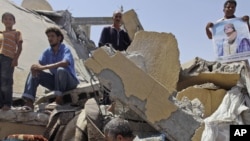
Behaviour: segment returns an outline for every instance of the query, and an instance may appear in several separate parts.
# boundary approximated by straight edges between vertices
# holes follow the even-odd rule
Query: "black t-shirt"
[[[113,48],[117,50],[122,51],[127,49],[131,42],[130,37],[129,39],[128,33],[123,30],[117,31],[116,29],[109,26],[108,27],[104,27],[102,31],[100,39],[98,45],[100,47],[105,45],[106,44],[111,44]]]

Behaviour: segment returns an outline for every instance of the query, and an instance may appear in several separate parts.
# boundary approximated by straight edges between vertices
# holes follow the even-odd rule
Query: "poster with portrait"
[[[215,24],[214,25],[212,29],[213,39],[214,48],[216,55],[216,60],[222,62],[231,62],[236,61],[249,59],[250,57],[250,36],[248,27],[246,22],[245,22],[240,18],[232,18],[234,19],[230,19],[219,22]]]

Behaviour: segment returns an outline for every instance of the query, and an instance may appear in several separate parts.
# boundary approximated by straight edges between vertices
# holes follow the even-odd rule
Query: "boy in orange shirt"
[[[0,108],[5,111],[10,109],[12,104],[13,86],[13,79],[14,67],[18,65],[18,59],[21,53],[22,49],[22,44],[23,40],[22,39],[21,32],[17,31],[13,28],[14,23],[15,25],[15,18],[13,14],[8,12],[7,12],[2,15],[2,22],[5,26],[5,30],[4,31],[0,31]]]

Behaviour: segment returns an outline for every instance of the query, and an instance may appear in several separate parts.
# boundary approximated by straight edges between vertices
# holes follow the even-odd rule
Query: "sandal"
[[[23,107],[18,107],[14,109],[20,112],[26,113],[27,112],[32,112],[33,110],[34,109],[28,106],[21,106]]]
[[[55,102],[53,102],[45,106],[45,110],[53,110],[60,105]]]

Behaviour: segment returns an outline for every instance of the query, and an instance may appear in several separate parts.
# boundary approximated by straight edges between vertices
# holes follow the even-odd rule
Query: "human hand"
[[[246,15],[242,17],[242,20],[246,22],[249,22],[249,16]]]
[[[11,66],[14,67],[18,65],[18,63],[17,59],[13,59],[12,62]]]
[[[208,38],[211,39],[212,39],[212,34],[210,30],[210,28],[211,28],[215,25],[211,22],[209,22],[206,27],[206,33]]]
[[[211,28],[215,25],[211,22],[209,22],[206,27],[207,28]]]
[[[39,71],[37,70],[42,70],[42,65],[38,64],[33,64],[31,67],[32,72],[34,70]]]
[[[33,64],[31,67],[31,72],[33,77],[37,77],[39,73],[42,69],[42,66],[39,64]]]

